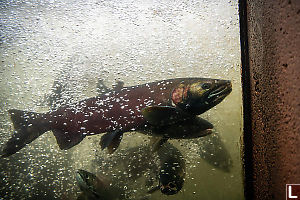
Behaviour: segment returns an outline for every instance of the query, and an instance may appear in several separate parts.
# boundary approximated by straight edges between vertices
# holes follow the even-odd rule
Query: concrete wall
[[[290,183],[300,183],[300,0],[287,0],[283,1],[277,0],[270,1],[254,0],[241,2],[241,28],[242,56],[247,56],[243,58],[243,78],[245,126],[245,162],[246,184],[246,195],[247,199],[285,199],[285,184]],[[245,31],[248,25],[248,31]],[[245,41],[248,37],[248,43]]]

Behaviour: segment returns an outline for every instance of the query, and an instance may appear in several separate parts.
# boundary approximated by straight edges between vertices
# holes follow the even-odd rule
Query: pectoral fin
[[[158,126],[162,126],[166,125],[175,124],[176,122],[184,120],[193,117],[189,115],[174,107],[168,106],[151,106],[145,108],[141,111],[144,117],[150,124]]]
[[[124,133],[118,130],[117,130],[115,131],[106,133],[106,134],[101,137],[100,145],[101,145],[102,150],[106,148],[108,149],[108,153],[113,153],[118,147],[122,139],[123,134]]]
[[[163,144],[167,142],[168,138],[164,137],[152,137],[150,140],[150,144],[152,147],[152,151],[154,152],[159,150]]]

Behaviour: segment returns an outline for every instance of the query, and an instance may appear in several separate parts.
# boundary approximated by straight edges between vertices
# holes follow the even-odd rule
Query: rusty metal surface
[[[245,181],[251,181],[251,188],[248,184],[248,193],[250,188],[253,194],[247,196],[256,199],[285,199],[285,184],[290,183],[300,183],[300,64],[299,60],[300,56],[300,1],[265,1],[256,0],[252,1],[247,1],[247,13],[249,53],[249,91],[243,91],[250,93],[251,99],[247,102],[251,104],[249,107],[251,114],[247,123],[251,123],[249,127],[253,130],[244,133],[251,137],[245,137],[245,147],[252,148],[249,152],[253,155],[245,158],[252,161],[252,167],[246,161],[246,167],[245,172],[249,178]]]
[[[247,11],[249,54],[249,74],[251,101],[247,101],[251,103],[249,108],[251,113],[250,121],[244,123],[251,123],[252,131],[244,134],[251,134],[251,137],[245,138],[245,143],[251,143],[245,147],[252,148],[251,153],[252,166],[248,166],[251,171],[245,171],[251,178],[245,181],[251,180],[252,190],[254,199],[285,199],[285,184],[290,183],[300,183],[300,64],[299,60],[300,56],[300,1],[265,1],[255,0],[253,1],[247,1]]]

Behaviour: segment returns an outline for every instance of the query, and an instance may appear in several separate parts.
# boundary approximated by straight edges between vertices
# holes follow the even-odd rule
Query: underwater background
[[[205,138],[182,140],[170,140],[171,144],[178,148],[184,157],[186,165],[186,174],[183,189],[177,194],[168,197],[159,191],[147,195],[146,179],[154,178],[155,174],[140,171],[146,175],[135,179],[130,178],[126,171],[128,166],[119,164],[134,158],[130,153],[133,147],[146,147],[149,143],[151,137],[138,133],[126,133],[118,150],[112,156],[101,150],[99,143],[102,134],[85,138],[81,143],[68,150],[60,150],[51,131],[46,133],[12,156],[0,160],[0,199],[76,199],[80,192],[75,177],[76,169],[83,169],[96,174],[105,174],[107,178],[120,185],[128,192],[131,199],[139,199],[145,196],[150,199],[243,199],[243,178],[241,157],[242,115],[242,100],[241,89],[238,2],[225,0],[213,1],[199,0],[195,1],[113,0],[71,0],[61,1],[49,0],[27,1],[8,0],[0,2],[0,74],[0,149],[13,134],[13,127],[7,111],[12,108],[38,112],[46,112],[52,109],[49,103],[55,82],[64,86],[58,103],[70,103],[98,95],[97,85],[101,79],[109,88],[118,81],[123,81],[127,87],[163,79],[197,77],[227,79],[232,81],[233,91],[223,102],[200,116],[214,124],[214,134]],[[138,151],[138,155],[148,159],[147,151]],[[153,185],[159,184],[155,179]]]

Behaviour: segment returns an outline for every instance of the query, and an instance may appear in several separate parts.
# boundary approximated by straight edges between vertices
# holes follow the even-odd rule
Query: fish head
[[[109,180],[99,174],[97,174],[97,176],[94,174],[81,169],[79,169],[76,173],[76,179],[77,181],[79,186],[83,193],[85,198],[84,199],[114,199],[123,199],[124,193],[123,189],[118,187],[118,186],[111,185]]]
[[[230,80],[212,79],[194,79],[190,81],[180,83],[178,87],[173,90],[172,95],[172,104],[189,113],[195,115],[199,115],[205,112],[221,102],[227,95],[229,95],[232,90],[232,85]]]
[[[76,179],[81,190],[84,191],[90,192],[92,193],[96,193],[97,178],[96,175],[93,174],[84,170],[80,169],[76,172]]]
[[[170,182],[166,185],[161,185],[160,189],[163,194],[168,195],[173,195],[177,193],[179,193],[177,192],[181,190],[177,187],[177,186],[175,182]]]
[[[160,187],[161,192],[166,195],[173,195],[177,193],[182,189],[184,181],[184,177],[179,174],[174,173],[174,171],[172,170],[167,171],[169,170],[164,171],[162,170],[159,177]]]

